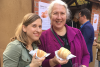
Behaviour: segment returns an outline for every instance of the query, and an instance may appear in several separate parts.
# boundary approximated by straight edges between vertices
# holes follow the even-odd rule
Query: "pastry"
[[[42,50],[38,49],[37,52],[37,56],[40,58],[46,55],[46,54],[47,53]]]
[[[63,47],[61,47],[58,51],[58,56],[63,59],[67,59],[65,58],[70,54],[72,53],[67,49]]]

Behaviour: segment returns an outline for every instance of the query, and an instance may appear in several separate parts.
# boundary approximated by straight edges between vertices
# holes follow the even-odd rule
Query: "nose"
[[[61,14],[58,14],[58,19],[61,19]]]
[[[41,32],[42,30],[42,28],[38,27],[36,29],[37,32]]]

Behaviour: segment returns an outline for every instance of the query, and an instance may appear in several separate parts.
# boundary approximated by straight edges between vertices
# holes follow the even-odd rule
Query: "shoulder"
[[[7,47],[10,46],[17,48],[21,48],[22,47],[21,44],[23,43],[19,42],[21,41],[15,40],[11,42],[7,45]]]
[[[3,59],[5,60],[4,63],[7,64],[5,63],[10,62],[14,64],[15,63],[16,63],[15,66],[18,66],[16,64],[18,63],[19,59],[22,54],[22,49],[21,42],[17,41],[19,40],[15,40],[11,42],[7,45],[7,46],[4,52],[3,53]]]
[[[21,52],[22,46],[21,47],[21,42],[17,41],[19,40],[15,40],[11,42],[7,45],[7,46],[3,54],[7,54],[13,52]]]
[[[73,32],[77,35],[74,36],[79,39],[83,38],[82,32],[78,29],[76,28],[72,28]]]
[[[42,35],[45,34],[52,32],[51,31],[51,29],[49,29],[44,31],[43,30]]]
[[[67,28],[67,35],[70,40],[76,38],[80,38],[78,37],[82,36],[82,34],[80,30],[79,29],[68,26],[66,26]]]
[[[87,23],[82,27],[85,29],[89,29],[93,30],[93,27],[91,23],[89,22]]]
[[[68,28],[71,32],[72,30],[72,33],[78,34],[82,32],[78,29],[73,27],[68,26]]]
[[[90,24],[86,24],[82,29],[82,34],[84,32],[88,32],[89,35],[90,33],[93,34],[94,33],[94,29],[91,23]]]
[[[82,35],[81,31],[79,29],[75,28],[73,28],[73,31],[78,35]]]
[[[51,29],[50,29],[43,31],[40,38],[43,37],[45,37],[50,36],[51,32]]]

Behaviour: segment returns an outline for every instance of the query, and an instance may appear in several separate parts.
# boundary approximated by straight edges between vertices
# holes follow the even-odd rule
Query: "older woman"
[[[47,52],[47,53],[51,53],[51,55],[44,60],[42,66],[45,67],[72,67],[73,64],[73,67],[80,66],[80,65],[84,67],[88,67],[89,61],[90,55],[89,57],[89,52],[88,52],[86,44],[84,39],[80,31],[81,30],[79,30],[75,28],[69,27],[69,26],[64,23],[66,23],[66,19],[68,19],[70,15],[70,13],[67,5],[62,1],[53,1],[50,5],[48,11],[49,16],[51,20],[51,29],[49,29],[43,32],[40,38],[41,42],[41,45],[38,47],[41,49]],[[60,41],[63,46],[64,47],[70,50],[72,54],[76,55],[76,57],[71,59],[68,61],[66,60],[62,61],[56,58],[55,53],[55,51],[60,49],[61,47],[61,46],[55,36],[52,31],[54,31],[54,33],[55,33],[57,37]]]
[[[30,50],[34,50],[34,49],[38,48],[37,45],[38,43],[39,45],[39,40],[38,42],[40,35],[41,37],[42,29],[42,23],[41,19],[38,15],[33,13],[28,13],[30,14],[26,14],[23,19],[21,23],[18,27],[15,34],[15,38],[14,36],[11,40],[12,42],[9,43],[6,48],[3,54],[3,67],[37,67],[41,66],[42,62],[45,58],[39,59],[35,59],[35,56],[37,55],[35,55],[32,57],[29,53]]]

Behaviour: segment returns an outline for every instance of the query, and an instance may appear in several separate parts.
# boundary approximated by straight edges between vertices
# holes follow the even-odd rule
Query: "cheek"
[[[42,29],[39,33],[39,37],[40,37],[42,33]]]
[[[68,17],[64,16],[62,17],[65,22],[67,19],[67,18]]]
[[[51,20],[55,20],[57,17],[55,15],[51,15]]]
[[[54,18],[50,18],[51,24],[51,26],[54,22]]]
[[[37,28],[33,28],[33,27],[29,30],[35,31],[36,29]]]
[[[32,28],[28,31],[32,34],[37,30],[34,28]]]
[[[40,32],[41,34],[42,32],[42,28]]]
[[[80,18],[79,21],[81,20]]]
[[[67,18],[65,15],[63,18],[64,22],[66,22]]]
[[[38,31],[41,35],[42,32],[42,29],[41,27]]]

